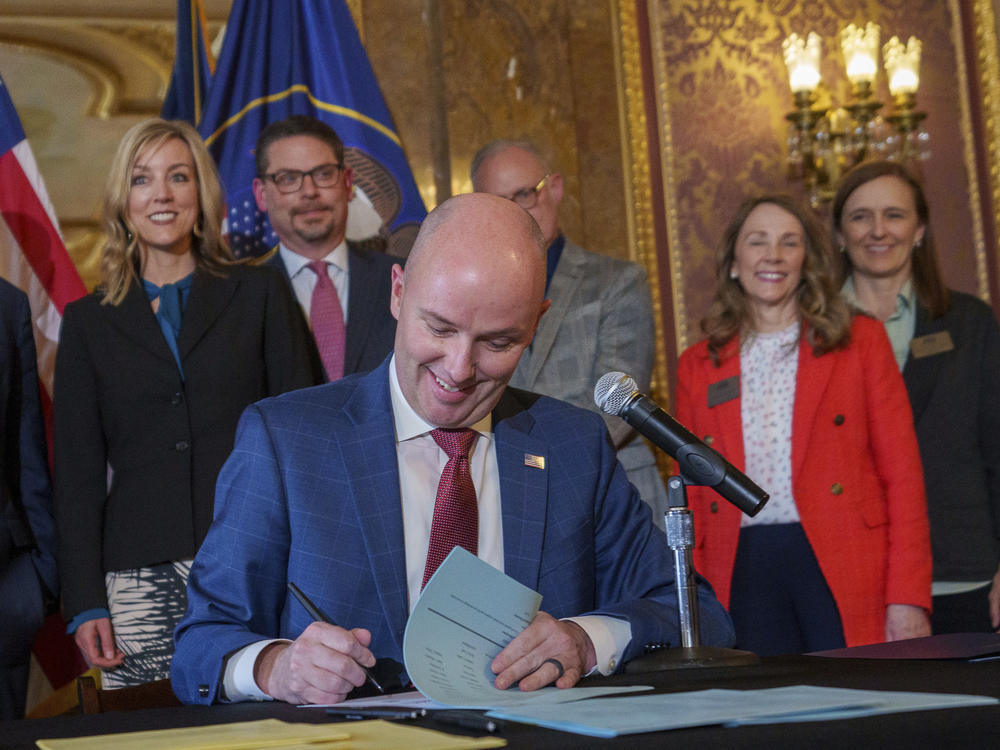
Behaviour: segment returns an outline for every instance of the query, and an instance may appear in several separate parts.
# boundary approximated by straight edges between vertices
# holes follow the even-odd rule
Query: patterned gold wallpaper
[[[669,221],[669,246],[666,251],[675,290],[675,323],[679,350],[700,338],[698,323],[712,292],[712,252],[730,216],[745,195],[764,192],[802,192],[797,182],[789,179],[785,165],[787,124],[783,115],[792,107],[780,43],[789,33],[815,31],[824,39],[823,78],[828,88],[827,101],[844,102],[850,93],[836,36],[845,25],[873,20],[881,25],[883,41],[895,33],[904,39],[915,34],[923,41],[922,82],[918,103],[928,114],[926,125],[932,136],[931,157],[921,165],[932,206],[932,224],[943,252],[946,277],[951,285],[987,297],[986,259],[979,205],[979,178],[972,162],[968,90],[959,85],[965,72],[958,3],[923,0],[796,2],[789,0],[659,0],[648,4],[653,52],[653,73],[658,94],[661,123],[661,158],[670,188],[662,208]],[[882,101],[891,102],[884,75],[880,75],[876,92]]]

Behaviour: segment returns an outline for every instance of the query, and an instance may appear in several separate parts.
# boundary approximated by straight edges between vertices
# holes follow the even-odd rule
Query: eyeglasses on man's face
[[[521,189],[512,194],[508,199],[514,202],[525,210],[529,210],[535,207],[537,203],[539,193],[546,184],[552,174],[546,174],[534,186]]]
[[[276,187],[279,192],[287,194],[299,191],[303,184],[304,178],[308,176],[316,187],[325,188],[334,186],[338,181],[344,169],[344,165],[340,163],[326,163],[307,171],[295,170],[281,170],[263,175],[264,179],[269,179]]]

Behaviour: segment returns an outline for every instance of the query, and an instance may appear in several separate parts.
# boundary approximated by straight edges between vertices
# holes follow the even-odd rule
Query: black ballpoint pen
[[[501,723],[480,713],[463,710],[439,710],[431,713],[430,717],[435,721],[454,726],[459,728],[488,733],[495,733],[503,727]]]
[[[289,581],[288,588],[293,595],[305,609],[314,620],[334,625],[333,621],[322,612],[293,582]],[[382,686],[376,679],[368,668],[360,664],[359,665],[365,673],[368,681],[381,695],[387,693]]]
[[[426,710],[421,708],[389,707],[391,706],[381,707],[368,706],[362,707],[340,706],[333,706],[325,709],[326,715],[350,719],[417,719],[426,715]]]

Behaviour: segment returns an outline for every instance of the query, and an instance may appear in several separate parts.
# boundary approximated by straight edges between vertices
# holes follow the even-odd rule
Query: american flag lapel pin
[[[543,470],[545,469],[545,457],[526,453],[524,455],[524,462],[525,466]]]

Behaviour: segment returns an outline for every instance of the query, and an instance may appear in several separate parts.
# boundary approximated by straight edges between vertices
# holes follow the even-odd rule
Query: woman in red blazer
[[[830,250],[814,219],[789,197],[767,196],[745,201],[728,228],[717,256],[717,291],[702,326],[708,338],[685,351],[679,362],[677,417],[772,495],[766,507],[752,520],[707,488],[690,488],[689,497],[696,529],[695,563],[733,615],[739,646],[764,654],[803,652],[929,635],[931,555],[921,467],[907,395],[882,326],[875,320],[851,313],[834,286]]]

